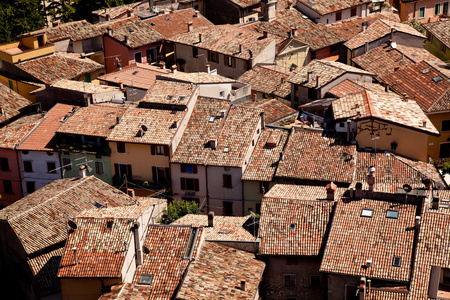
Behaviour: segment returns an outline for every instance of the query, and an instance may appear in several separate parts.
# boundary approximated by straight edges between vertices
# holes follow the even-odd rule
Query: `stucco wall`
[[[113,171],[111,167],[111,160],[109,156],[103,156],[97,157],[96,155],[87,153],[86,155],[78,152],[60,152],[60,164],[62,165],[63,158],[69,158],[72,163],[72,170],[64,170],[61,178],[71,178],[79,176],[79,168],[81,163],[87,161],[89,166],[92,168],[91,172],[86,171],[88,176],[93,175],[98,178],[109,184],[112,184]],[[95,170],[95,162],[103,162],[104,174],[97,174]]]
[[[227,172],[224,168],[225,167],[207,166],[208,180],[209,202],[209,211],[214,211],[218,215],[223,215],[223,201],[228,201],[233,202],[233,215],[240,216],[244,214],[243,210],[242,191],[242,183],[241,179],[242,173],[242,168],[231,167]],[[231,175],[232,184],[232,188],[227,188],[223,187],[223,175],[226,174]]]
[[[175,164],[171,164],[172,180],[172,186],[173,194],[174,198],[179,199],[186,196],[186,191],[192,198],[199,198],[200,203],[207,203],[203,201],[207,196],[206,178],[205,167],[201,165],[197,165],[197,174],[191,173],[181,173],[181,164]],[[199,180],[199,191],[181,190],[181,178],[191,178]],[[205,207],[200,207],[201,210]],[[193,192],[196,195],[192,195]]]
[[[122,280],[120,278],[114,279],[90,278],[61,278],[61,287],[64,300],[97,300],[102,294],[102,287],[118,283]]]
[[[445,51],[445,53],[441,51],[441,47],[442,43],[437,39],[435,37],[431,37],[431,43],[427,40],[424,45],[424,48],[432,54],[444,61],[450,61],[450,48],[444,45]]]
[[[276,59],[276,64],[289,69],[291,65],[295,64],[298,70],[305,66],[308,62],[308,58],[307,58],[309,46],[293,41],[280,53],[279,53]]]
[[[450,136],[450,131],[442,131],[442,120],[450,120],[450,111],[446,112],[433,114],[427,114],[428,117],[433,124],[440,133],[442,135],[439,137],[433,136],[429,136],[427,146],[428,144],[428,154],[432,159],[436,159],[440,157],[440,143],[448,143]]]
[[[360,278],[358,277],[345,276],[341,275],[329,274],[327,275],[328,291],[328,299],[331,300],[337,300],[346,299],[346,285],[351,285],[355,286],[359,285]]]
[[[0,149],[0,157],[8,159],[9,171],[0,171],[0,196],[1,194],[0,205],[5,206],[10,204],[22,198],[23,197],[22,192],[21,186],[20,171],[20,167],[18,161],[17,153],[15,150],[5,149]],[[7,180],[11,181],[12,189],[13,194],[5,194],[3,180]]]

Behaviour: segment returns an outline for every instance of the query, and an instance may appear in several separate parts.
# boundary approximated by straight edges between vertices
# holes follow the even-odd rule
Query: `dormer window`
[[[372,218],[373,214],[373,209],[371,209],[363,208],[362,212],[361,213],[361,217],[363,217]]]

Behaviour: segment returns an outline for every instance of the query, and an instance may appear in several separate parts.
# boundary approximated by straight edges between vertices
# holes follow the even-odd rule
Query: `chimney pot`
[[[330,183],[326,185],[326,188],[327,200],[334,200],[334,198],[335,192],[337,188],[336,184],[335,184],[331,181]]]
[[[362,184],[361,182],[357,182],[355,186],[355,191],[354,196],[355,194],[355,200],[361,200],[362,198]]]
[[[171,69],[172,73],[175,73],[173,74],[177,73],[177,67],[175,64],[171,66]]]
[[[369,173],[367,177],[367,182],[369,186],[369,191],[373,191],[375,182],[375,167],[371,166],[368,169]]]
[[[86,176],[86,167],[87,166],[83,165],[81,167],[80,165],[79,172],[79,177],[80,179],[85,178],[86,178],[87,174]]]
[[[211,210],[208,214],[208,227],[214,227],[214,212],[212,211]]]
[[[388,84],[385,84],[385,92],[389,92],[390,90],[390,88]]]
[[[77,251],[76,253],[77,249],[78,248],[74,247],[72,249],[74,253],[74,261],[75,265],[78,265],[77,256]]]
[[[193,23],[194,22],[190,21],[187,23],[188,27],[188,32],[194,31],[193,30]]]
[[[424,128],[425,128],[427,124],[427,120],[424,119],[422,122]]]

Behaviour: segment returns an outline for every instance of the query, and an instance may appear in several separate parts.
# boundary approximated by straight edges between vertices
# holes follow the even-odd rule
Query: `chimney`
[[[133,10],[132,9],[128,9],[127,12],[127,17],[131,17]]]
[[[365,277],[361,277],[359,287],[359,300],[365,300],[366,294],[366,279]]]
[[[127,193],[134,201],[135,199],[135,193],[134,189],[127,188],[129,189],[127,189]]]
[[[433,197],[432,200],[432,209],[438,209],[439,207],[439,199],[440,201],[439,197]]]
[[[124,43],[127,44],[128,44],[128,36],[125,36],[124,39]]]
[[[242,53],[243,52],[243,48],[242,44],[239,44],[239,52],[237,53]]]
[[[106,21],[110,21],[111,19],[110,14],[106,14]]]
[[[393,36],[395,29],[393,28],[391,28],[390,37],[391,40],[393,40]]]
[[[86,178],[87,174],[86,176],[86,167],[87,166],[83,165],[81,167],[80,165],[79,172],[79,177],[80,179],[85,178]]]
[[[75,265],[78,265],[77,256],[77,248],[75,247],[72,248],[74,255],[74,261]]]
[[[187,23],[188,28],[188,32],[192,32],[193,30],[193,23],[194,22],[190,21]]]
[[[211,210],[208,214],[208,227],[214,227],[214,212],[212,211]]]
[[[361,200],[362,198],[362,184],[361,182],[357,182],[355,186],[355,194],[354,192],[355,196],[354,199],[357,200]]]
[[[422,122],[423,127],[426,128],[427,122],[427,120],[425,119],[423,119]]]
[[[120,122],[120,118],[118,115],[116,118],[116,124],[119,124]]]
[[[389,92],[390,90],[389,84],[386,83],[385,86],[385,92]]]
[[[269,21],[270,21],[276,18],[276,10],[277,0],[266,0],[260,2],[261,6],[261,13],[264,20]]]
[[[210,64],[207,64],[207,66],[206,64],[207,72],[209,75],[211,71],[210,68]]]
[[[200,11],[196,10],[195,11],[194,17],[197,18],[199,17],[199,12]]]
[[[227,110],[223,109],[225,110],[220,110],[220,117],[223,118],[224,118]]]
[[[139,222],[135,222],[133,228],[132,228],[134,236],[135,249],[136,255],[136,266],[138,266],[142,265],[143,261],[142,248],[141,250],[140,243],[140,239],[139,228],[140,226]]]
[[[373,191],[375,182],[375,167],[371,166],[368,169],[369,173],[367,177],[367,181],[369,186],[369,191]]]
[[[150,8],[154,6],[154,0],[149,0],[149,6]]]
[[[366,22],[362,22],[361,26],[362,24],[362,32],[365,32],[367,28],[367,23]]]
[[[265,127],[265,125],[264,112],[262,112],[260,113],[261,123],[261,129],[263,130]]]
[[[256,101],[257,99],[257,94],[253,94],[252,97],[252,101]]]
[[[240,290],[245,291],[246,287],[246,283],[245,280],[241,280],[240,283]]]
[[[316,75],[316,88],[320,88],[320,75]]]
[[[401,59],[404,60],[404,52],[401,52],[402,56]]]
[[[177,73],[177,68],[176,64],[175,64],[171,66],[171,69],[172,73],[175,73],[173,74]]]
[[[419,229],[421,217],[420,216],[416,216],[415,219],[415,225],[416,229]]]
[[[313,74],[313,71],[308,71],[307,74],[307,81],[308,83],[312,82],[313,78],[312,79]]]
[[[408,102],[408,96],[405,92],[403,95],[403,100],[406,102]]]
[[[111,27],[108,27],[107,30],[108,35],[111,36],[113,33],[113,31]]]
[[[296,32],[298,30],[294,27],[291,27],[290,32],[290,38],[294,38],[296,36]]]
[[[199,39],[198,43],[201,43],[202,41],[202,35],[203,34],[199,33]]]
[[[422,179],[422,183],[424,184],[426,189],[429,190],[430,190],[432,181],[430,177],[427,177]]]
[[[335,192],[337,188],[336,184],[335,184],[331,181],[330,183],[326,185],[326,190],[327,198],[325,199],[330,200],[334,200]]]
[[[263,38],[267,38],[268,36],[268,32],[264,30],[263,33]]]
[[[209,140],[210,148],[212,149],[216,149],[217,144],[217,140],[215,138],[215,137]]]

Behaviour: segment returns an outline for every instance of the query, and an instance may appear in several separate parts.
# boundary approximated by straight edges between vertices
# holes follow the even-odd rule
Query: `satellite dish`
[[[412,188],[409,184],[404,184],[403,186],[403,190],[407,193],[411,192]]]
[[[438,190],[443,190],[445,187],[443,183],[441,182],[435,182],[435,188]]]
[[[76,230],[78,226],[77,225],[74,221],[70,220],[69,220],[67,224],[68,224],[69,227],[75,230]]]
[[[392,42],[391,45],[392,48],[395,49],[397,48],[397,43],[396,42]]]
[[[141,125],[141,129],[144,131],[147,131],[148,129],[145,125]]]

